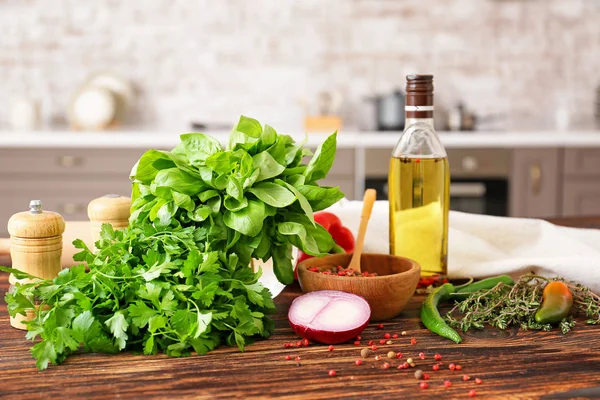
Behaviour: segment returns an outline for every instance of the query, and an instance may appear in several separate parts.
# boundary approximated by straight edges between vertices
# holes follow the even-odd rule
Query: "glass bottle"
[[[390,217],[390,253],[416,260],[421,266],[421,276],[447,275],[448,222],[450,175],[447,154],[434,128],[433,113],[433,75],[408,75],[406,85],[406,125],[392,153],[388,178]]]

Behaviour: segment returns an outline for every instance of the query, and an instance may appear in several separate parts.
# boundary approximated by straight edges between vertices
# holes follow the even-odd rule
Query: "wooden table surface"
[[[0,398],[167,398],[182,397],[205,398],[256,398],[273,397],[318,399],[341,398],[466,398],[469,390],[476,389],[477,397],[498,398],[600,398],[600,326],[588,326],[579,320],[575,330],[564,336],[559,332],[521,332],[514,329],[503,331],[491,329],[464,334],[463,344],[456,344],[428,332],[419,322],[418,309],[424,297],[417,295],[401,315],[386,323],[383,331],[370,324],[363,334],[360,348],[350,344],[337,345],[330,353],[325,345],[286,349],[283,344],[299,340],[288,325],[286,316],[289,304],[300,292],[298,285],[289,286],[276,298],[275,333],[270,339],[257,342],[241,353],[234,348],[222,347],[206,355],[181,358],[136,355],[129,353],[114,355],[80,353],[69,357],[64,364],[38,372],[29,351],[31,343],[24,338],[24,332],[10,328],[4,295],[8,288],[7,275],[0,272]],[[404,357],[412,357],[419,367],[430,374],[429,389],[420,389],[414,375],[415,369],[397,370],[399,360],[391,360],[389,369],[381,369],[389,350],[403,353]],[[400,334],[403,330],[408,334],[393,340],[393,345],[378,345],[384,360],[378,361],[371,357],[360,366],[354,364],[368,340],[380,340],[385,332]],[[555,220],[567,226],[600,227],[600,218]],[[432,371],[434,353],[441,353],[444,364],[438,372]],[[450,371],[447,366],[451,361],[463,367],[462,371]],[[327,376],[330,369],[337,370],[337,377]],[[449,389],[442,385],[447,378],[453,385]],[[472,377],[469,381],[462,381],[463,373]],[[425,360],[418,359],[419,352],[425,353]],[[476,377],[482,378],[482,384],[474,383]],[[293,359],[301,356],[300,367]],[[291,355],[292,361],[285,361],[285,355]],[[410,342],[411,337],[418,341],[414,346]]]

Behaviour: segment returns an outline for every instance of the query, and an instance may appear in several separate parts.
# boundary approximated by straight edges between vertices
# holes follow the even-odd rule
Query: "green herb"
[[[79,240],[73,243],[82,251],[75,256],[75,261],[87,263],[89,273],[83,263],[63,271],[53,280],[42,280],[13,269],[0,267],[4,271],[14,273],[18,279],[29,278],[31,283],[17,284],[5,297],[12,316],[37,306],[34,320],[28,323],[27,339],[42,338],[31,350],[39,369],[46,369],[49,363],[59,363],[82,346],[86,351],[112,353],[127,349],[141,351],[145,354],[164,352],[172,356],[206,353],[222,343],[238,346],[241,350],[256,337],[269,337],[274,325],[268,315],[275,311],[271,293],[258,282],[260,275],[249,268],[252,259],[273,260],[275,274],[280,281],[287,284],[293,281],[291,258],[292,245],[311,255],[325,255],[334,244],[327,230],[314,223],[313,213],[338,201],[343,195],[338,188],[321,187],[315,182],[327,174],[335,154],[336,134],[330,135],[307,166],[301,162],[310,152],[295,144],[291,136],[279,135],[274,129],[251,118],[242,117],[230,137],[228,149],[223,149],[217,140],[202,134],[181,135],[181,142],[172,152],[148,150],[133,167],[132,211],[128,229],[115,232],[110,225],[103,225],[95,253]]]
[[[513,326],[519,327],[524,330],[532,329],[549,331],[553,325],[538,323],[535,319],[535,314],[542,303],[542,296],[544,288],[548,282],[555,281],[565,282],[573,294],[573,305],[571,315],[563,319],[559,324],[561,331],[566,333],[574,327],[575,323],[573,317],[579,315],[587,316],[587,324],[600,324],[600,297],[583,285],[566,282],[560,278],[550,279],[531,274],[522,275],[513,286],[502,282],[491,289],[478,291],[471,294],[465,299],[458,302],[446,315],[446,320],[451,326],[467,331],[473,328],[482,329],[486,324],[497,328],[504,329]],[[458,311],[463,317],[454,316]]]

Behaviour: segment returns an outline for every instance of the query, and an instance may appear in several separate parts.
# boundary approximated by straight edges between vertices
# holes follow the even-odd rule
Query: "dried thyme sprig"
[[[575,323],[572,317],[581,314],[588,318],[587,324],[600,324],[600,297],[585,286],[568,282],[561,278],[550,279],[532,274],[527,274],[520,277],[518,281],[512,286],[501,283],[489,290],[480,291],[472,294],[464,300],[457,303],[446,315],[445,319],[451,326],[466,331],[473,328],[482,329],[486,324],[502,329],[506,329],[511,326],[517,326],[524,330],[532,329],[548,331],[553,327],[549,324],[541,324],[535,321],[535,314],[541,305],[543,289],[549,282],[557,280],[565,282],[569,287],[573,295],[573,306],[570,316],[562,320],[559,326],[562,332],[566,333],[574,327]],[[463,314],[462,318],[456,318],[455,312]]]

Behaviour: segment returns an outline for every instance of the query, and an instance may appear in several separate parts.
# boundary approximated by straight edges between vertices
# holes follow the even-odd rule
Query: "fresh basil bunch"
[[[262,126],[257,120],[242,116],[232,132],[226,149],[215,139],[200,133],[183,134],[180,143],[172,152],[150,150],[143,155],[131,172],[133,183],[131,226],[142,225],[149,222],[159,227],[193,227],[207,231],[204,251],[223,251],[236,254],[242,264],[249,265],[252,258],[264,260],[273,259],[274,272],[280,282],[287,284],[293,282],[292,246],[296,246],[306,253],[315,256],[324,255],[330,251],[334,243],[329,233],[313,220],[313,212],[329,207],[344,196],[337,187],[321,187],[316,182],[326,176],[332,165],[336,154],[336,133],[332,134],[318,148],[308,164],[302,164],[304,157],[312,155],[311,151],[298,144],[288,135],[280,135],[269,125]]]

